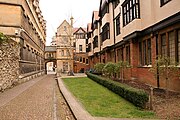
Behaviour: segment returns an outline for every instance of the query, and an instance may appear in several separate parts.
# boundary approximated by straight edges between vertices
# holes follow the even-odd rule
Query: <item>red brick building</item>
[[[74,28],[74,32],[73,34],[75,39],[74,44],[74,65],[73,63],[74,68],[74,72],[77,73],[83,73],[87,70],[89,69],[89,65],[88,54],[86,52],[86,30],[87,29],[83,28],[79,27],[81,28]]]
[[[101,62],[105,63],[110,62],[127,61],[131,66],[131,68],[127,69],[124,74],[126,79],[133,79],[142,81],[155,87],[159,86],[161,87],[165,87],[165,81],[160,77],[155,77],[149,70],[152,66],[159,55],[163,56],[167,56],[171,58],[174,62],[180,63],[180,1],[178,0],[139,0],[101,0],[100,3],[99,11],[97,19],[94,19],[95,13],[93,13],[92,19],[92,23],[88,25],[88,44],[90,67],[92,68],[96,63]],[[180,91],[180,78],[171,79],[168,88],[172,90]]]

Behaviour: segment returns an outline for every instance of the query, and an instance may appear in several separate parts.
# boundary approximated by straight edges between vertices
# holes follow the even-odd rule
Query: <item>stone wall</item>
[[[46,23],[41,14],[42,13],[37,11],[39,11],[38,0],[0,0],[1,1],[0,8],[1,17],[0,22],[0,32],[3,33],[8,36],[20,43],[21,43],[20,58],[20,67],[19,71],[21,76],[27,76],[23,74],[33,74],[39,72],[44,69],[44,57],[45,37],[45,27]]]
[[[7,42],[2,42],[4,43],[0,44],[0,92],[4,91],[5,89],[10,88],[18,83],[19,73],[19,64],[20,54],[19,56],[20,50],[20,45],[16,42],[12,40],[8,40]]]

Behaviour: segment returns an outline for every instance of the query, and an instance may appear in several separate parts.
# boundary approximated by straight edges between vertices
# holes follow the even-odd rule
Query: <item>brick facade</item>
[[[73,53],[76,55],[73,55],[77,58],[74,60],[74,72],[77,73],[83,73],[88,70],[89,70],[89,61],[88,57],[86,53]]]
[[[119,0],[113,1],[105,1],[101,0],[100,4],[99,13],[99,17],[97,24],[100,37],[99,41],[100,41],[99,51],[94,52],[95,49],[91,46],[94,41],[93,36],[95,34],[95,30],[91,27],[92,29],[88,31],[89,36],[89,40],[88,44],[89,48],[90,67],[94,68],[92,67],[99,61],[104,63],[111,62],[117,62],[121,60],[129,62],[131,67],[125,70],[124,75],[126,79],[138,80],[156,87],[166,88],[165,80],[159,76],[160,77],[155,77],[149,70],[154,64],[157,57],[161,55],[165,55],[170,57],[179,64],[180,62],[180,22],[180,11],[179,7],[180,1],[176,0],[172,1],[168,1],[165,5],[161,6],[158,1],[146,0],[148,1],[139,0],[135,2],[129,0],[121,1],[117,4],[115,3]],[[168,89],[176,91],[180,91],[180,81],[179,77],[172,79],[171,77],[169,84]],[[136,9],[132,9],[128,7],[128,5],[132,5],[132,7],[137,7]],[[96,58],[96,54],[100,54],[100,58]],[[125,10],[128,10],[134,11],[130,13]],[[91,25],[94,25],[94,21],[92,21]],[[151,3],[151,5],[145,3]],[[136,14],[131,14],[134,12]],[[108,24],[110,26],[105,26]],[[116,6],[113,5],[116,4]]]

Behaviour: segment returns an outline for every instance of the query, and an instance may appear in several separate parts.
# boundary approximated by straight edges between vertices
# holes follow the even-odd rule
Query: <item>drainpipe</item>
[[[100,64],[101,62],[101,37],[99,32],[99,37],[98,37],[100,41],[99,40],[100,44],[99,43],[100,47],[99,45],[100,48],[100,53],[99,51],[100,59]],[[102,29],[100,27],[100,23],[98,26],[99,26],[99,29]]]
[[[101,62],[101,42],[100,45],[100,53],[99,51],[100,59],[100,64]]]
[[[156,36],[156,60],[158,60],[159,51],[158,42],[158,33]],[[157,86],[159,89],[160,85],[159,76],[159,71],[157,66],[157,74],[156,72],[157,76],[156,75],[157,82]],[[158,67],[158,64],[157,65]]]
[[[115,16],[114,13],[113,2],[111,0],[112,4],[113,14],[113,29],[114,41],[114,46],[116,42],[115,27],[115,23],[114,19],[115,21],[114,16]],[[114,60],[116,64],[116,49],[114,47]]]

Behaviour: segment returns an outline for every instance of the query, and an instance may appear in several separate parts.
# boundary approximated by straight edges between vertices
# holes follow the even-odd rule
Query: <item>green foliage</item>
[[[115,63],[115,73],[119,74],[118,73],[122,70],[123,61],[119,61],[118,63]]]
[[[157,60],[156,59],[155,63],[152,67],[151,69],[150,67],[150,71],[154,73],[156,76],[157,72],[158,71],[159,71],[159,75],[163,77],[166,77],[166,74],[173,75],[171,76],[177,75],[174,73],[178,72],[178,68],[176,63],[168,57],[163,57],[159,56]]]
[[[92,73],[87,73],[87,76],[91,79],[102,85],[117,94],[129,101],[133,103],[135,105],[139,107],[144,108],[146,103],[147,103],[149,98],[147,93],[142,90],[136,89],[126,85],[110,80],[107,79],[96,75],[90,74]]]
[[[128,62],[126,61],[120,61],[117,63],[109,62],[105,64],[103,63],[98,63],[94,66],[95,72],[96,73],[93,73],[98,75],[103,73],[104,75],[110,78],[112,77],[116,77],[115,76],[116,73],[117,77],[120,77],[120,75],[122,80],[124,76],[123,73],[124,75],[124,70],[128,68],[130,68],[130,66]]]
[[[94,70],[95,68],[96,72],[101,73],[103,72],[103,69],[105,65],[104,63],[97,63],[94,67]]]
[[[86,77],[87,78],[63,78],[63,81],[67,87],[73,94],[82,104],[89,113],[93,116],[99,117],[124,118],[154,118],[154,112],[149,111],[145,111],[138,108],[118,95],[112,92],[101,85],[97,83]]]
[[[110,77],[114,76],[116,64],[112,62],[109,62],[104,66],[103,71],[105,74],[105,75]]]
[[[0,32],[0,44],[2,44],[2,43],[7,41],[8,39],[8,37],[4,35],[4,34]]]
[[[116,63],[115,70],[115,72],[119,78],[119,75],[123,81],[124,78],[124,70],[128,68],[130,68],[130,66],[128,62],[126,61],[118,61],[120,62]]]
[[[165,57],[159,56],[152,67],[152,68],[149,69],[149,71],[151,71],[155,76],[156,79],[157,75],[158,75],[162,78],[166,79],[166,86],[167,88],[165,89],[168,89],[168,84],[169,80],[175,78],[173,77],[178,77],[179,69],[177,66],[177,63],[175,63],[175,60],[171,60],[169,57]]]

